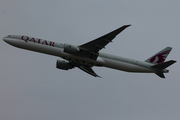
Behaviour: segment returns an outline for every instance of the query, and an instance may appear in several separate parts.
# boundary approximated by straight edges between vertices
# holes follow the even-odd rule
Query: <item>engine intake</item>
[[[74,68],[75,67],[70,64],[70,63],[63,60],[57,60],[56,64],[56,68],[64,70],[66,70]]]
[[[79,52],[81,50],[76,46],[68,44],[64,44],[64,48],[63,52],[69,53],[72,54]]]

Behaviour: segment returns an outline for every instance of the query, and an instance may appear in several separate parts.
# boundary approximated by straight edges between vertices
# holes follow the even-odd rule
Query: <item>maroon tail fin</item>
[[[146,62],[148,62],[154,64],[158,64],[163,63],[172,49],[172,47],[166,47],[166,48],[157,53],[145,61]]]

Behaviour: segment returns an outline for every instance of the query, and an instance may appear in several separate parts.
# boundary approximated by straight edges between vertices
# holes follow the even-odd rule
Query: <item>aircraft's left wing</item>
[[[86,51],[88,51],[96,54],[97,53],[103,48],[110,42],[112,42],[113,39],[121,32],[125,29],[131,25],[125,25],[109,33],[94,40],[79,46],[78,47],[83,50]]]
[[[71,65],[75,67],[77,67],[87,73],[95,77],[99,77],[102,78],[96,74],[93,70],[92,67],[94,66],[85,65],[72,62],[70,62]]]
[[[93,76],[96,77],[101,77],[97,75],[90,66],[81,65],[83,66],[78,66],[78,68]]]

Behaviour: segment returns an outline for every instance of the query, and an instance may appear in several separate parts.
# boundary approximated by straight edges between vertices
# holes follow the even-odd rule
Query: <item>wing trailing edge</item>
[[[91,67],[87,66],[78,66],[78,68],[91,75],[95,77],[99,77],[102,78],[96,74]]]

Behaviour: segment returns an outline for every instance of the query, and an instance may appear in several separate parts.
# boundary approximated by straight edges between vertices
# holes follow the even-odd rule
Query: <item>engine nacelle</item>
[[[75,67],[70,64],[70,63],[63,60],[57,60],[56,64],[56,68],[64,70],[66,70],[74,68]]]
[[[69,53],[72,54],[79,52],[81,50],[76,46],[68,44],[64,44],[64,48],[63,52]]]

